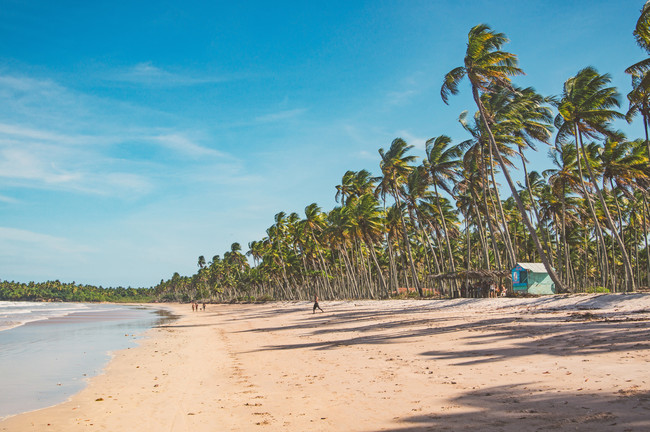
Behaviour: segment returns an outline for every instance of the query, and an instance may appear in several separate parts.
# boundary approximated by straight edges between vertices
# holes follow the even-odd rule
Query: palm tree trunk
[[[488,247],[487,242],[485,238],[485,230],[483,222],[480,217],[480,213],[474,191],[472,191],[472,200],[474,205],[475,213],[477,217],[477,230],[479,235],[479,239],[481,243],[484,258],[486,267],[487,270],[491,270]]]
[[[498,248],[496,230],[492,218],[490,214],[490,208],[488,204],[487,197],[488,193],[484,185],[483,196],[482,196],[485,209],[485,216],[488,227],[490,240],[491,240],[494,253],[495,260],[495,264],[498,270],[503,270],[500,253]]]
[[[400,219],[402,228],[402,232],[407,252],[407,255],[412,275],[414,286],[422,298],[424,295],[419,283],[415,266],[413,261],[410,243],[407,232],[406,227],[403,216],[401,210],[401,202],[397,193],[397,191],[393,190],[393,197],[394,197],[398,207],[400,215]]]
[[[440,273],[442,272],[442,268],[440,264],[439,263],[438,258],[432,243],[429,235],[427,231],[425,230],[424,232],[426,240],[434,260],[434,265],[436,273]],[[434,233],[434,228],[430,221],[426,220],[427,225],[428,225],[431,230],[432,233]]]
[[[434,190],[436,197],[436,206],[437,204],[439,214],[440,214],[443,231],[444,236],[451,267],[451,271],[455,273],[456,271],[454,259],[451,246],[445,218],[441,208],[439,196],[436,183],[434,183]]]
[[[538,226],[541,230],[541,222],[538,209],[532,191],[528,175],[526,160],[522,152],[520,155],[521,157],[525,180],[525,184],[529,194],[534,214]],[[553,267],[554,264],[554,259],[551,246],[550,236],[547,230],[542,230],[544,237],[545,247],[548,252],[548,257],[550,262]]]
[[[650,209],[648,205],[648,201],[646,198],[646,194],[642,192],[641,196],[643,199],[643,237],[645,242],[646,262],[646,274],[645,285],[650,288],[650,247],[648,247],[648,221],[645,216],[650,215]]]
[[[582,139],[582,134],[578,131],[580,143],[580,149],[576,149],[578,151],[582,150],[583,157],[589,173],[590,179],[593,184],[604,211],[607,223],[618,246],[621,252],[625,269],[626,279],[626,290],[636,291],[636,286],[630,261],[624,244],[619,236],[605,201],[600,187],[599,187],[592,169],[588,161]]]
[[[514,251],[510,234],[506,220],[497,184],[495,179],[493,161],[493,155],[492,146],[489,146],[489,157],[490,162],[489,167],[490,175],[496,197],[496,200],[503,229],[502,235],[509,260],[509,268],[513,268],[515,266],[517,259]],[[497,151],[495,145],[495,151]]]
[[[387,296],[388,294],[388,288],[386,283],[380,266],[377,259],[373,244],[369,240],[366,234],[365,239],[366,247],[369,249],[371,257],[375,265],[378,274],[382,289]]]

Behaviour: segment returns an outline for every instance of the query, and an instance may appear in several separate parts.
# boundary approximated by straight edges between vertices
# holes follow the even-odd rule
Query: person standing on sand
[[[318,309],[322,312],[324,312],[320,307],[318,302],[318,298],[316,294],[315,297],[313,309],[313,313],[315,314],[316,309]]]
[[[206,304],[204,301],[202,305],[202,309],[204,312],[206,308]]]

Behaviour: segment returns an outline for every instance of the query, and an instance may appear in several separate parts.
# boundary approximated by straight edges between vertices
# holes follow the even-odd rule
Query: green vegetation
[[[23,283],[4,281],[0,281],[0,300],[13,301],[54,301],[77,302],[153,302],[153,290],[149,288],[107,288],[71,283],[62,283],[57,280],[40,283]]]
[[[561,292],[588,292],[629,292],[650,285],[650,250],[648,246],[650,226],[650,144],[647,136],[650,119],[650,57],[628,68],[632,83],[627,114],[622,112],[619,92],[610,85],[611,77],[588,66],[567,79],[557,96],[541,96],[531,88],[518,88],[510,79],[524,73],[519,67],[516,55],[502,50],[508,38],[483,24],[470,29],[463,63],[444,76],[441,92],[443,101],[458,93],[465,77],[477,109],[474,115],[462,112],[459,119],[470,138],[457,144],[443,134],[427,140],[425,159],[419,163],[410,153],[412,146],[397,137],[388,149],[380,148],[379,177],[365,170],[346,172],[336,190],[338,206],[326,213],[315,203],[306,206],[304,219],[296,213],[279,212],[262,240],[249,242],[250,267],[236,242],[222,260],[218,255],[208,262],[201,256],[195,276],[174,276],[155,287],[157,297],[170,300],[211,299],[222,301],[240,298],[307,299],[317,293],[321,298],[382,298],[400,295],[458,294],[460,281],[433,276],[470,270],[509,270],[517,261],[543,262]],[[634,35],[640,47],[650,54],[650,1],[643,7]],[[630,139],[613,127],[613,120],[625,119],[629,122],[641,116],[645,130],[645,139]],[[528,171],[526,155],[546,154],[550,159],[550,167],[542,172]],[[505,178],[511,196],[502,197],[498,177]],[[524,182],[515,182],[509,172],[521,166]]]

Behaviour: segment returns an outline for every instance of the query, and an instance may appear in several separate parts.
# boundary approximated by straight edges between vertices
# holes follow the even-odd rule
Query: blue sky
[[[560,94],[563,82],[588,64],[610,74],[623,97],[630,85],[623,69],[645,56],[635,43],[632,34],[642,0],[543,1],[374,1],[250,2],[92,1],[29,2],[0,0],[0,279],[22,281],[56,279],[108,286],[151,286],[176,271],[186,275],[195,272],[197,256],[221,254],[236,240],[245,248],[249,241],[263,238],[277,211],[300,212],[313,201],[328,211],[334,206],[335,187],[347,169],[378,171],[378,150],[399,136],[415,146],[414,154],[422,155],[425,139],[445,133],[457,141],[468,138],[456,121],[462,110],[474,111],[467,85],[445,106],[438,95],[444,74],[462,62],[468,29],[483,22],[511,38],[506,50],[517,54],[526,75],[515,80],[518,85],[535,87],[542,95]],[[643,135],[639,121],[617,125],[633,138]],[[545,150],[529,157],[535,169],[548,168]]]

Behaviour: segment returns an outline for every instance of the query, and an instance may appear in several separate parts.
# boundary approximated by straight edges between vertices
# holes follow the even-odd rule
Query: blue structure
[[[542,263],[522,263],[517,264],[511,271],[513,284],[513,289],[514,293],[543,295],[546,294],[556,294],[555,286]]]

